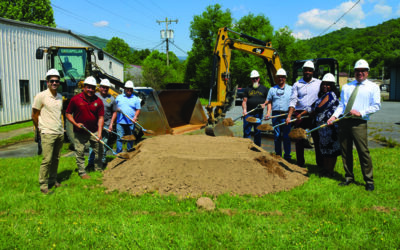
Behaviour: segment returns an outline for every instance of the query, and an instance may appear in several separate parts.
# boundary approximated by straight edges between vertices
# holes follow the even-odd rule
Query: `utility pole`
[[[160,24],[165,22],[166,24],[166,30],[161,30],[161,37],[163,40],[165,36],[166,48],[167,66],[169,66],[169,39],[173,39],[173,30],[169,30],[168,28],[168,24],[170,24],[173,22],[178,23],[178,19],[174,20],[168,20],[167,16],[165,19],[165,21],[157,20],[157,24],[158,22]],[[164,33],[164,37],[163,35]]]

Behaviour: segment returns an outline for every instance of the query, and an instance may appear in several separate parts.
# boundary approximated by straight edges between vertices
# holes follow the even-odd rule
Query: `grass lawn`
[[[33,127],[33,125],[32,121],[25,121],[27,122],[23,122],[10,125],[0,126],[0,132],[6,132],[22,128],[29,127]]]
[[[358,159],[354,170],[357,184],[346,187],[339,187],[338,183],[343,180],[344,174],[340,158],[336,167],[337,172],[335,179],[321,178],[314,174],[315,166],[310,164],[310,181],[292,190],[271,194],[262,197],[221,195],[215,199],[217,209],[211,213],[196,209],[196,199],[179,200],[173,196],[164,197],[154,193],[136,197],[125,193],[112,192],[107,194],[101,186],[101,173],[91,173],[92,180],[81,180],[75,170],[75,157],[61,157],[58,177],[64,186],[53,190],[54,194],[44,195],[39,192],[38,175],[41,157],[10,159],[0,159],[0,248],[46,249],[67,248],[77,249],[88,248],[107,249],[122,248],[191,248],[195,249],[206,248],[218,249],[255,248],[261,249],[276,248],[285,249],[289,248],[374,249],[394,249],[400,247],[400,179],[398,175],[400,155],[400,147],[387,149],[372,149],[371,153],[374,163],[376,191],[372,192],[365,191]],[[314,159],[312,151],[306,151],[306,162],[313,163]]]

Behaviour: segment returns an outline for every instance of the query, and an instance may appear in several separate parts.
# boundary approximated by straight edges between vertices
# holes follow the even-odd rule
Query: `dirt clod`
[[[256,146],[251,140],[242,138],[221,136],[215,137],[204,135],[163,135],[144,140],[135,147],[135,151],[129,152],[130,160],[124,160],[117,158],[109,163],[103,177],[103,185],[110,191],[114,190],[131,193],[135,195],[157,192],[161,195],[168,195],[173,194],[181,198],[194,197],[199,197],[205,194],[210,197],[228,193],[234,195],[261,195],[284,190],[289,190],[304,183],[308,178],[305,174],[305,170],[282,159],[278,159],[260,147]]]
[[[211,211],[215,209],[215,205],[213,201],[208,197],[200,197],[197,201],[196,203],[197,207],[208,211]]]
[[[233,126],[234,124],[234,123],[232,119],[233,118],[228,118],[224,119],[222,123],[223,123],[224,126]]]
[[[255,123],[258,121],[257,118],[249,116],[250,117],[246,118],[247,123],[248,122]]]
[[[292,130],[289,134],[289,138],[293,140],[305,139],[307,138],[307,134],[305,130],[301,128],[296,128]]]
[[[273,129],[273,127],[269,124],[262,124],[258,126],[257,129],[263,131],[272,131]]]

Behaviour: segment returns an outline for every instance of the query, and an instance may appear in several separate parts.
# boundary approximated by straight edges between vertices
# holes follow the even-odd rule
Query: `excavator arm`
[[[225,27],[219,29],[218,35],[213,54],[213,67],[210,88],[209,102],[206,108],[208,115],[208,125],[214,125],[217,123],[221,123],[224,118],[227,111],[232,107],[236,97],[237,88],[232,86],[229,69],[231,60],[231,50],[238,50],[261,58],[264,60],[270,81],[272,84],[275,82],[274,77],[278,69],[281,68],[281,62],[278,52],[272,48],[271,43],[262,41],[258,39],[242,33],[238,33]],[[212,92],[215,86],[217,90],[216,97],[216,102],[211,102]],[[238,35],[243,39],[246,39],[247,41],[228,37],[230,33]]]

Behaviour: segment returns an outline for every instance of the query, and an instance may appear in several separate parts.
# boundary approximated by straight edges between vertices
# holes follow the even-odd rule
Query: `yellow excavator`
[[[232,86],[229,69],[231,60],[231,51],[236,50],[259,57],[264,60],[269,80],[272,87],[275,83],[274,77],[278,69],[281,68],[281,61],[278,53],[272,46],[270,42],[266,42],[242,33],[236,32],[226,27],[219,29],[213,55],[213,67],[210,88],[209,102],[206,108],[208,117],[208,126],[206,129],[206,134],[218,136],[232,136],[232,133],[223,123],[226,113],[233,105],[236,99],[237,87]],[[216,98],[216,102],[211,102],[213,89],[217,87]],[[229,36],[231,34],[239,35],[238,36],[243,39],[237,39]]]
[[[197,130],[206,126],[207,118],[198,97],[198,91],[186,89],[169,89],[157,91],[151,88],[143,87],[134,88],[134,93],[142,99],[142,107],[139,122],[144,128],[154,131],[154,135],[171,134],[179,134]],[[110,94],[115,97],[123,92],[124,84],[122,81],[108,74],[97,65],[96,60],[104,60],[104,52],[99,49],[96,57],[94,47],[71,47],[51,46],[49,47],[39,47],[36,51],[36,59],[41,60],[46,54],[46,59],[47,69],[54,68],[60,72],[61,80],[59,91],[62,95],[64,99],[64,110],[65,110],[71,98],[81,91],[83,81],[86,77],[91,76],[95,77],[98,83],[102,79],[108,79],[115,87],[110,88]],[[67,136],[72,142],[74,137],[73,133],[72,124],[67,121],[65,127]]]

